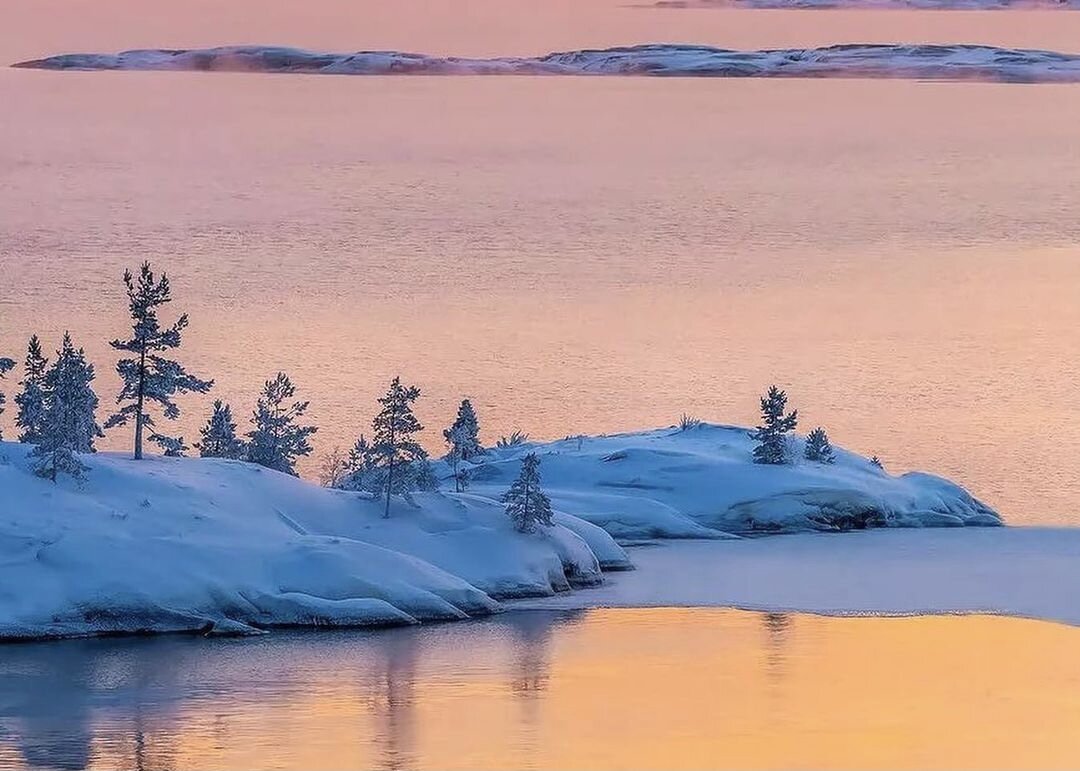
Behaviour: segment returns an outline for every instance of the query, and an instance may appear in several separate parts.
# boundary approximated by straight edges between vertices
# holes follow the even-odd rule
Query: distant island
[[[111,53],[72,53],[19,62],[13,67],[52,70],[131,70],[277,73],[376,76],[418,75],[625,76],[738,78],[849,78],[943,80],[968,80],[1011,83],[1080,82],[1080,55],[1043,50],[1017,49],[975,44],[876,44],[848,43],[812,48],[733,50],[703,45],[656,43],[640,45],[556,52],[540,56],[475,58],[432,55],[390,50],[344,53],[320,52],[281,46],[227,46],[199,49],[143,49]]]

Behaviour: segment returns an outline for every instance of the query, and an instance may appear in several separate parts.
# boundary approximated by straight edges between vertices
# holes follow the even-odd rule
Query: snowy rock
[[[0,443],[0,627],[0,639],[131,633],[249,634],[277,626],[367,626],[461,619],[500,610],[500,599],[543,598],[605,583],[600,572],[634,567],[619,543],[663,538],[724,540],[711,553],[730,560],[743,553],[774,563],[764,539],[745,541],[741,536],[792,532],[1001,525],[1001,517],[960,487],[939,477],[918,473],[892,476],[858,455],[837,449],[834,464],[804,460],[800,438],[791,439],[792,465],[769,466],[752,463],[752,441],[746,428],[703,424],[685,431],[674,428],[495,449],[469,463],[473,483],[467,493],[418,493],[393,500],[389,519],[383,517],[383,504],[366,493],[329,490],[259,466],[234,460],[150,457],[137,462],[113,453],[82,455],[88,471],[81,482],[64,475],[56,485],[33,474],[29,445]],[[523,455],[538,454],[542,486],[554,505],[553,526],[517,533],[498,499],[518,474]],[[667,583],[667,573],[651,572],[635,582]],[[709,597],[729,597],[731,587],[713,587]],[[443,478],[452,472],[441,460],[433,468]],[[668,588],[650,590],[662,599]],[[695,568],[686,580],[701,580]]]
[[[82,483],[63,475],[56,485],[33,474],[30,446],[2,442],[0,470],[0,639],[71,636],[114,633],[188,632],[232,634],[279,626],[366,626],[458,619],[497,611],[499,598],[541,596],[601,582],[599,552],[610,565],[628,564],[624,553],[604,531],[562,514],[557,525],[533,534],[518,534],[498,503],[480,496],[428,493],[394,501],[390,519],[383,519],[383,504],[362,493],[328,490],[287,475],[235,460],[149,457],[137,462],[116,454],[81,455],[88,469]]]
[[[753,441],[747,428],[703,424],[685,431],[675,428],[501,448],[491,451],[473,474],[473,492],[493,497],[515,477],[521,456],[532,451],[539,455],[544,488],[557,508],[605,529],[616,538],[626,542],[652,538],[730,538],[741,535],[899,527],[1001,526],[1001,517],[956,484],[929,474],[915,472],[893,477],[857,454],[836,448],[834,463],[819,463],[803,459],[803,438],[791,439],[791,465],[760,465],[752,462]]]

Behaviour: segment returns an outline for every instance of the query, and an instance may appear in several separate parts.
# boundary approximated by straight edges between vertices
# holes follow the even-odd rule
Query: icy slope
[[[844,44],[818,48],[739,51],[698,45],[670,44],[647,44],[606,49],[559,52],[537,57],[464,58],[391,51],[364,51],[352,53],[324,53],[279,46],[232,46],[204,49],[153,49],[106,53],[63,54],[17,63],[16,67],[58,70],[175,70],[367,75],[597,75],[725,77],[824,77],[964,79],[1004,82],[1080,82],[1080,56],[1049,51],[964,44]]]
[[[753,442],[746,428],[704,424],[685,431],[673,428],[601,437],[586,437],[493,450],[472,472],[474,492],[496,496],[517,474],[520,458],[526,451],[540,454],[543,483],[556,507],[602,527],[618,539],[727,537],[736,534],[859,529],[875,527],[992,526],[1003,524],[998,515],[953,482],[918,472],[894,477],[858,455],[837,448],[833,465],[803,460],[803,439],[792,438],[790,449],[794,465],[766,466],[752,463]]]
[[[138,463],[109,453],[85,457],[90,472],[80,485],[67,478],[55,485],[32,475],[26,445],[0,442],[0,638],[144,631],[244,630],[254,626],[299,625],[364,625],[461,618],[498,609],[495,598],[543,595],[601,581],[595,549],[611,567],[627,567],[625,556],[604,531],[564,515],[559,526],[530,536],[515,533],[499,505],[473,496],[419,494],[414,505],[396,500],[390,520],[382,519],[382,506],[360,494],[326,490],[294,478],[239,462],[151,457]]]

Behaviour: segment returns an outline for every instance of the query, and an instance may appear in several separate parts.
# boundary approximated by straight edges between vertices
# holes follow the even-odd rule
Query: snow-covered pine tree
[[[347,464],[348,454],[339,446],[335,446],[327,454],[322,457],[319,473],[319,481],[321,486],[333,489],[342,489],[342,484],[347,475]]]
[[[240,459],[244,457],[245,449],[243,441],[236,436],[236,424],[233,418],[230,405],[219,400],[215,400],[212,413],[205,426],[200,429],[201,441],[196,443],[195,447],[200,451],[200,457],[211,458]]]
[[[340,477],[334,487],[347,490],[358,491],[370,489],[372,465],[371,447],[365,437],[361,434],[343,461]]]
[[[478,421],[475,411],[469,399],[463,399],[459,406],[456,418],[452,426],[443,432],[447,444],[458,448],[461,460],[467,461],[484,453],[478,437],[479,430]]]
[[[773,384],[760,401],[762,417],[762,425],[757,428],[752,437],[759,443],[753,450],[754,462],[761,464],[783,464],[787,462],[786,434],[797,427],[797,409],[785,415],[787,400],[786,393]]]
[[[447,459],[451,464],[457,493],[466,490],[469,479],[468,469],[462,466],[462,462],[475,458],[484,452],[478,437],[478,421],[474,410],[469,399],[463,399],[459,407],[455,422],[442,432],[449,449]]]
[[[420,397],[420,388],[401,385],[400,378],[395,376],[385,396],[379,399],[382,408],[373,420],[373,438],[369,453],[371,460],[371,482],[368,489],[373,487],[385,495],[385,517],[390,517],[390,496],[421,488],[430,483],[423,477],[427,453],[413,437],[424,429],[412,412],[412,404]]]
[[[295,465],[296,458],[310,454],[312,450],[308,438],[317,431],[317,427],[296,423],[307,412],[309,401],[294,401],[290,404],[285,403],[295,397],[296,389],[284,372],[278,372],[274,379],[266,381],[251,419],[254,429],[248,433],[247,460],[272,469],[296,476]]]
[[[45,414],[38,443],[32,453],[37,459],[36,473],[55,482],[59,473],[67,473],[80,479],[87,468],[77,458],[77,454],[94,452],[94,440],[104,435],[95,420],[98,398],[90,385],[94,378],[93,366],[87,363],[82,349],[75,349],[69,334],[65,333],[62,346],[52,367],[48,369],[44,379],[45,403]]]
[[[156,279],[148,262],[143,262],[137,281],[128,270],[123,277],[129,301],[129,310],[133,322],[131,339],[125,340],[112,340],[111,345],[114,349],[132,354],[130,358],[121,358],[115,367],[123,384],[116,403],[125,405],[106,420],[105,428],[126,425],[131,419],[135,421],[134,444],[134,459],[142,459],[144,428],[154,428],[153,417],[147,412],[148,402],[157,402],[166,420],[175,420],[181,412],[173,400],[177,394],[190,392],[205,393],[213,386],[213,380],[203,380],[187,372],[179,362],[164,357],[164,353],[181,345],[181,333],[189,323],[185,313],[170,327],[162,328],[156,310],[171,301],[170,286],[166,274]]]
[[[39,339],[36,334],[29,339],[26,357],[24,361],[24,376],[21,382],[22,390],[13,398],[18,407],[18,411],[15,423],[21,431],[18,438],[21,443],[37,443],[41,435],[45,413],[45,377],[47,372],[48,360],[43,354]]]
[[[817,427],[807,435],[804,455],[807,460],[828,464],[835,463],[835,458],[831,444],[825,431],[822,427]]]
[[[534,452],[523,456],[519,475],[512,485],[502,497],[502,502],[506,504],[506,512],[519,532],[527,533],[535,530],[537,524],[548,526],[553,526],[550,500],[542,490],[539,472],[539,459]]]
[[[3,379],[7,372],[14,368],[15,363],[12,359],[4,357],[0,357],[0,380]],[[5,398],[4,393],[0,390],[0,414],[4,412]],[[2,438],[2,429],[0,429],[0,438]]]

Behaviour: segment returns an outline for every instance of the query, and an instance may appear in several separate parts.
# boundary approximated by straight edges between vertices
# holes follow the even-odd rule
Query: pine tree
[[[457,493],[464,491],[468,484],[469,478],[468,470],[460,464],[482,454],[483,449],[479,442],[477,417],[469,399],[464,399],[459,407],[456,419],[452,426],[443,432],[444,438],[449,448],[447,458],[451,464]]]
[[[200,457],[211,458],[240,459],[244,457],[245,449],[243,441],[236,436],[236,425],[233,418],[230,405],[224,403],[220,400],[215,400],[212,414],[204,427],[200,429],[202,440],[195,445],[200,453]]]
[[[335,446],[322,459],[319,474],[319,481],[321,486],[333,489],[342,489],[342,485],[347,475],[347,468],[348,454],[339,446]]]
[[[835,458],[831,444],[825,431],[822,427],[817,427],[810,432],[807,436],[804,455],[807,460],[828,464],[835,463]]]
[[[315,426],[298,425],[297,421],[305,414],[309,405],[309,401],[294,401],[290,404],[285,404],[295,396],[296,389],[284,372],[279,372],[273,380],[266,381],[251,420],[254,427],[248,434],[248,461],[295,476],[295,462],[298,457],[308,455],[313,451],[307,439],[318,430]]]
[[[128,340],[113,340],[110,345],[115,349],[133,354],[130,358],[121,358],[115,367],[123,382],[117,404],[127,403],[106,421],[105,428],[127,425],[130,420],[135,420],[134,445],[134,459],[142,459],[144,428],[154,428],[153,417],[147,412],[148,402],[155,402],[161,407],[165,419],[175,420],[181,412],[173,400],[176,395],[189,392],[205,393],[213,386],[213,380],[203,380],[187,372],[179,362],[165,358],[164,353],[181,345],[181,333],[189,323],[185,313],[170,327],[162,328],[156,310],[171,301],[169,281],[164,273],[156,280],[149,263],[144,261],[137,280],[126,270],[123,279],[126,286],[132,322],[132,337]]]
[[[0,380],[3,379],[7,372],[14,368],[15,363],[12,359],[4,357],[0,357]],[[4,393],[0,390],[0,414],[4,412],[5,398]],[[2,430],[0,430],[0,438],[2,438]]]
[[[20,383],[24,389],[13,399],[19,407],[15,423],[22,430],[18,438],[20,442],[37,443],[41,436],[45,414],[45,379],[47,371],[48,360],[43,354],[39,339],[36,334],[30,338],[24,365],[24,377]]]
[[[420,397],[420,389],[414,386],[404,386],[395,376],[386,395],[378,400],[383,407],[373,420],[373,440],[370,450],[372,482],[368,486],[378,488],[385,496],[385,517],[389,517],[391,496],[423,488],[430,484],[425,473],[430,474],[430,469],[426,465],[427,453],[412,437],[424,429],[412,412],[412,404]]]
[[[539,470],[539,458],[532,452],[522,458],[521,470],[518,477],[509,489],[502,497],[502,502],[506,504],[506,512],[519,532],[527,533],[535,530],[537,524],[551,527],[553,525],[550,501],[541,488]]]
[[[753,449],[754,462],[761,464],[783,464],[787,462],[786,434],[797,427],[797,410],[784,414],[787,402],[786,393],[773,385],[769,389],[766,395],[761,398],[760,402],[763,424],[751,435],[759,444]]]
[[[340,477],[334,487],[341,489],[357,491],[370,489],[373,464],[371,447],[363,434],[357,440],[343,461]]]
[[[44,377],[45,411],[39,441],[32,454],[38,459],[36,473],[55,482],[59,473],[67,473],[80,479],[87,468],[78,458],[77,454],[94,452],[94,440],[104,435],[94,419],[99,400],[91,386],[94,376],[93,366],[86,362],[84,350],[74,348],[69,334],[65,333],[62,346],[53,365]]]

